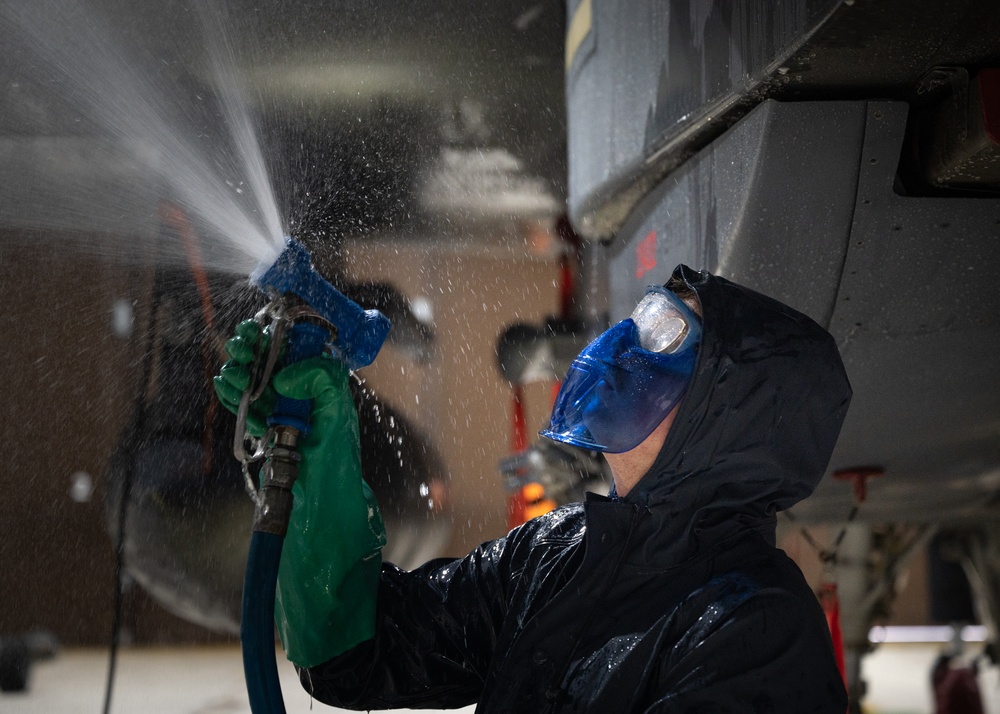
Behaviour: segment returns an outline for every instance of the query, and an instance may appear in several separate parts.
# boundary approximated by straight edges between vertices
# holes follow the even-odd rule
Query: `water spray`
[[[262,264],[251,274],[250,281],[271,298],[268,304],[255,318],[262,326],[268,325],[270,340],[265,355],[257,354],[254,384],[244,395],[238,411],[234,453],[244,466],[247,485],[256,506],[243,593],[241,636],[245,676],[253,714],[285,713],[274,653],[275,593],[281,552],[292,508],[292,487],[298,475],[298,440],[310,432],[311,401],[278,397],[272,414],[267,418],[268,432],[262,439],[247,439],[246,420],[250,403],[261,395],[279,361],[288,364],[321,355],[327,350],[353,370],[372,363],[390,329],[389,320],[376,310],[364,310],[333,287],[314,269],[308,250],[289,237],[284,250],[272,264]],[[249,463],[265,458],[258,491],[249,474]]]

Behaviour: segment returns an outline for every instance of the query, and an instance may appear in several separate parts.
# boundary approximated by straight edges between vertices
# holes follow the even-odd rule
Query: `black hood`
[[[708,273],[695,271],[681,264],[672,275],[695,291],[702,306],[703,330],[695,372],[664,445],[649,471],[623,500],[644,505],[654,512],[682,519],[697,532],[738,521],[744,524],[772,522],[775,511],[788,508],[811,494],[826,470],[851,398],[851,389],[833,336],[808,317],[772,299]]]

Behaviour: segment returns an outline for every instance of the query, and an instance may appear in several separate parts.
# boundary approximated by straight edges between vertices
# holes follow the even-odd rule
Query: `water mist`
[[[224,10],[214,2],[194,2],[199,34],[181,39],[143,36],[136,18],[103,16],[94,6],[65,0],[1,0],[0,31],[13,74],[10,84],[27,83],[64,122],[57,137],[38,137],[53,129],[21,125],[31,136],[13,136],[7,129],[8,142],[30,141],[59,153],[60,142],[75,134],[99,155],[110,155],[109,163],[128,163],[136,180],[149,186],[145,192],[180,207],[199,230],[205,267],[247,274],[257,263],[275,258],[282,247],[284,232],[248,102],[242,88]],[[85,213],[128,214],[136,193],[123,190],[96,198],[91,184],[103,178],[81,169],[67,181],[65,166],[72,156],[52,156],[47,163],[60,172],[58,196],[47,195],[35,205],[17,207],[20,214],[30,213],[31,226],[72,232],[87,224]],[[208,87],[198,87],[184,75],[182,58],[203,47]],[[52,203],[74,205],[73,211],[60,210]],[[45,174],[31,178],[44,187]],[[37,167],[42,172],[47,162],[39,161]],[[179,248],[173,258],[184,259]],[[125,225],[123,232],[139,233]]]

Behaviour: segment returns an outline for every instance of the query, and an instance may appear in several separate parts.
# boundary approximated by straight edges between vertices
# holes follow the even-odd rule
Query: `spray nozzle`
[[[314,269],[310,255],[303,245],[291,238],[286,238],[286,247],[272,264],[259,264],[250,277],[251,282],[264,290],[272,290],[282,295],[293,294],[312,308],[317,314],[336,328],[336,334],[331,336],[332,342],[341,357],[351,370],[369,365],[376,357],[390,329],[389,320],[377,310],[365,310],[337,290]]]

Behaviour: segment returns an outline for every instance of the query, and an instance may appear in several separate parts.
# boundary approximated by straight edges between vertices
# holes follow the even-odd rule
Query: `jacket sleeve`
[[[693,647],[675,648],[661,655],[654,687],[644,698],[647,705],[640,710],[648,714],[719,712],[734,713],[806,713],[843,714],[847,708],[847,697],[843,681],[834,659],[828,630],[818,604],[778,589],[760,591],[722,619]]]
[[[298,671],[304,688],[320,702],[350,709],[457,707],[477,702],[507,607],[510,574],[505,555],[506,537],[480,546],[463,559],[437,559],[407,573],[391,564],[384,564],[378,594],[375,637],[322,664]]]

